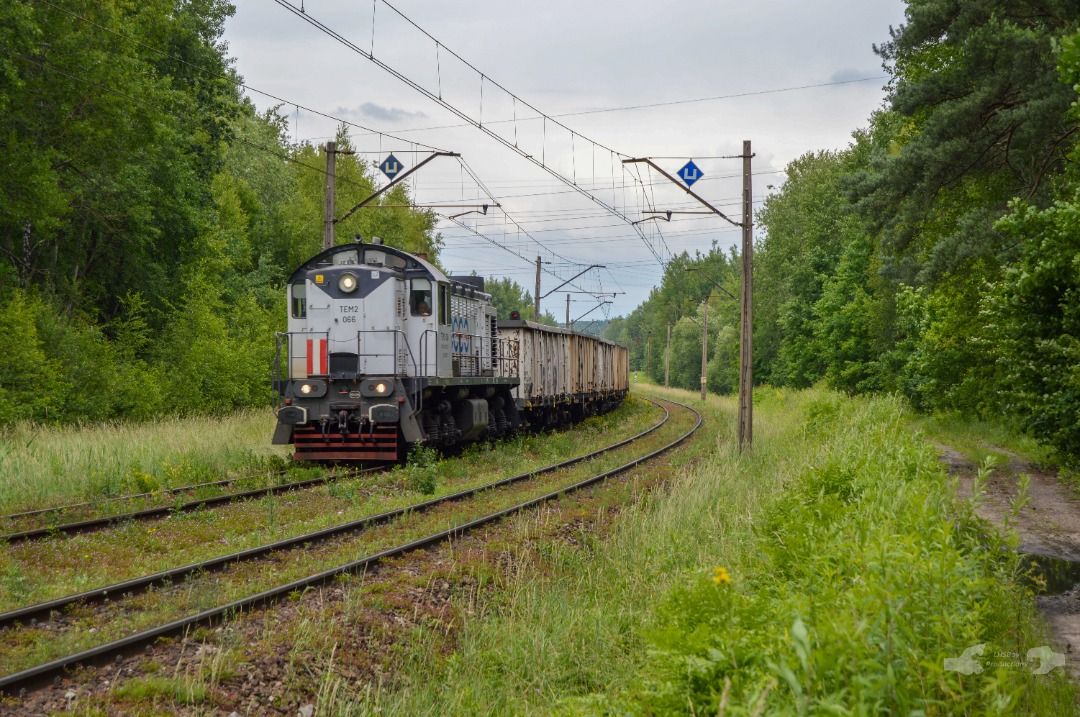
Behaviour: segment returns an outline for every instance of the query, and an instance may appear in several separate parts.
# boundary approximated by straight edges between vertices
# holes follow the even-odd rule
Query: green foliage
[[[779,385],[805,387],[824,377],[827,365],[816,337],[816,323],[813,307],[821,299],[826,279],[835,272],[846,240],[854,233],[851,229],[855,220],[841,184],[845,175],[856,162],[855,152],[810,153],[790,163],[787,168],[787,181],[782,191],[769,196],[757,218],[758,224],[766,229],[768,237],[755,254],[755,364],[760,380]]]
[[[821,297],[814,306],[816,335],[820,354],[826,365],[826,376],[831,387],[851,392],[861,392],[884,388],[880,357],[887,334],[885,328],[888,322],[889,295],[875,289],[876,279],[872,242],[868,236],[859,235],[844,248],[834,275],[825,280]]]
[[[1052,177],[1064,167],[1064,152],[1074,127],[1065,114],[1074,97],[1071,89],[1060,81],[1051,48],[1055,37],[1076,29],[1080,16],[1080,6],[1068,0],[1019,0],[907,0],[907,20],[878,51],[892,74],[889,142],[883,142],[873,156],[873,168],[859,176],[857,184],[865,215],[879,227],[888,248],[897,254],[897,269],[906,278],[936,278],[977,258],[1009,259],[1014,249],[992,225],[1016,194],[1045,207],[1052,195]]]
[[[35,323],[36,316],[43,308],[42,302],[30,299],[17,290],[6,304],[0,304],[0,335],[4,336],[6,344],[4,360],[0,364],[0,424],[40,417],[47,417],[51,408],[54,413],[63,403],[63,386],[56,378],[59,367],[58,362],[47,357]]]
[[[1033,434],[1056,448],[1073,464],[1080,462],[1080,347],[1080,185],[1074,185],[1071,196],[1042,211],[1018,202],[1012,214],[1001,221],[1001,229],[1009,235],[1024,238],[1023,258],[1007,270],[997,291],[994,312],[1003,327],[1002,356],[1007,374],[1004,384],[1014,407]]]
[[[842,152],[809,154],[789,164],[786,184],[768,198],[757,219],[767,234],[755,252],[755,378],[778,385],[806,386],[824,377],[830,385],[848,392],[885,391],[903,393],[921,410],[959,412],[972,418],[1012,417],[1071,462],[1078,461],[1076,351],[1074,326],[1077,186],[1077,121],[1080,117],[1080,6],[1066,2],[908,0],[907,20],[878,51],[893,75],[888,108],[871,116],[869,130],[855,133],[853,145]]]
[[[952,490],[932,450],[916,442],[903,426],[895,402],[879,402],[857,409],[827,398],[807,414],[827,448],[819,461],[801,473],[755,522],[754,558],[739,569],[704,569],[672,588],[654,620],[651,656],[635,699],[644,714],[716,714],[723,700],[729,713],[782,714],[993,714],[1034,713],[1067,709],[1069,686],[1065,674],[1038,678],[1022,667],[992,667],[968,676],[946,668],[946,659],[960,657],[968,647],[983,644],[987,662],[994,653],[1023,654],[1041,639],[1020,626],[1034,620],[1034,598],[1020,580],[1021,562],[997,537],[986,535],[970,504],[958,507],[951,498]]]
[[[439,472],[439,462],[437,450],[417,443],[409,453],[406,471],[409,488],[424,495],[432,495],[436,491]]]
[[[729,366],[732,331],[737,337],[739,321],[738,303],[730,297],[740,295],[739,260],[734,252],[727,254],[714,246],[710,252],[692,257],[685,253],[672,259],[666,266],[660,287],[652,291],[649,298],[627,318],[613,320],[604,328],[603,336],[630,346],[630,365],[632,370],[646,370],[653,381],[663,384],[668,325],[671,327],[671,386],[695,390],[700,388],[702,343],[704,319],[703,302],[709,301],[708,322],[710,362],[715,362],[715,368],[707,370],[707,379],[715,392],[725,390],[730,381]]]
[[[0,10],[0,105],[6,120],[0,135],[0,282],[0,326],[14,343],[0,371],[0,426],[23,420],[59,422],[146,419],[165,413],[207,413],[268,404],[274,330],[284,329],[283,282],[296,265],[321,249],[324,158],[317,147],[289,144],[283,119],[274,109],[260,114],[239,94],[219,37],[233,7],[223,0],[126,2],[81,0],[61,6],[45,3],[9,3]],[[431,212],[411,210],[405,187],[398,187],[338,225],[340,241],[380,235],[391,245],[437,257],[439,245]],[[347,209],[375,191],[374,170],[353,154],[338,156],[338,206]],[[352,149],[343,127],[337,137],[340,150]]]
[[[198,705],[206,701],[208,690],[206,686],[181,679],[151,675],[131,679],[115,689],[115,698],[127,702],[133,702],[145,708],[148,703],[161,706],[176,704],[187,705]]]
[[[559,325],[554,316],[548,311],[543,311],[539,319],[535,319],[535,305],[531,293],[515,281],[507,277],[488,277],[485,281],[485,292],[490,294],[500,320],[509,319],[512,311],[519,311],[522,319],[549,325]]]

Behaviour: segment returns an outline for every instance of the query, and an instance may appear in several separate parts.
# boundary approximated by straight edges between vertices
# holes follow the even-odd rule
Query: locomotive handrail
[[[470,340],[469,351],[455,350],[451,344],[451,359],[458,359],[458,370],[454,377],[483,377],[482,363],[486,360],[491,362],[491,377],[516,377],[519,373],[510,370],[500,371],[506,367],[519,364],[519,340],[502,337],[495,337],[485,334],[469,334],[462,332],[450,332],[451,341]],[[421,335],[420,346],[420,362],[424,377],[438,376],[437,354],[433,367],[433,373],[429,373],[429,345],[432,338],[438,340],[438,330],[428,329]],[[476,348],[471,343],[474,339],[478,342]]]
[[[324,337],[328,344],[330,331],[304,331],[302,332],[275,332],[276,343],[273,376],[275,392],[275,409],[279,409],[284,395],[281,361],[281,346],[283,339],[287,344],[285,380],[295,379],[293,365],[294,356],[292,336]],[[309,374],[307,376],[324,374]],[[310,362],[311,357],[307,356]],[[329,371],[328,361],[327,370]]]
[[[409,360],[412,364],[413,376],[419,376],[419,370],[414,356],[409,345],[407,337],[401,329],[370,329],[370,330],[357,330],[357,374],[361,373],[360,359],[386,356],[385,352],[360,353],[360,348],[363,344],[361,337],[365,334],[393,334],[394,341],[393,354],[393,365],[394,369],[390,374],[396,376],[408,376],[407,371],[403,372],[399,371],[397,366],[398,358],[398,337],[400,336],[408,353]],[[377,374],[382,372],[367,372]]]
[[[398,338],[400,334],[407,352],[409,360],[412,364],[412,375],[416,378],[420,378],[420,371],[408,341],[408,338],[402,330],[396,329],[385,329],[381,330],[357,330],[357,374],[359,374],[361,357],[383,356],[383,353],[360,353],[361,339],[362,334],[393,333],[394,343],[393,356],[394,376],[402,375],[397,371],[398,353]],[[419,387],[418,382],[414,381],[411,396],[411,403],[414,414],[422,409],[422,391]],[[403,377],[409,377],[406,370]]]

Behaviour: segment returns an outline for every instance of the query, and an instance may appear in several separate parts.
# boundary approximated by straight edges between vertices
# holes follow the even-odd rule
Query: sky
[[[452,273],[512,278],[532,293],[538,255],[542,258],[541,308],[563,319],[570,288],[570,320],[628,315],[660,283],[664,263],[673,255],[738,245],[740,230],[714,214],[677,214],[706,208],[647,165],[624,160],[648,158],[672,176],[691,159],[703,174],[692,190],[735,222],[741,221],[742,141],[752,142],[752,191],[755,209],[783,184],[785,165],[807,152],[844,149],[883,102],[887,79],[872,46],[889,40],[889,28],[905,22],[902,0],[756,0],[752,2],[689,0],[667,4],[634,0],[548,0],[544,2],[408,0],[235,0],[236,13],[226,24],[224,41],[259,110],[281,105],[293,140],[323,145],[345,121],[354,147],[375,167],[391,153],[408,170],[437,150],[461,155],[436,158],[407,178],[416,205],[438,205],[442,265]],[[655,211],[674,211],[670,221],[655,220]],[[570,285],[543,296],[583,270]]]

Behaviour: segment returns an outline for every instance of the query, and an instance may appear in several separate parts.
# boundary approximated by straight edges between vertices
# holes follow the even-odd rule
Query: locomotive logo
[[[471,350],[471,340],[470,321],[464,317],[454,317],[452,320],[452,345],[454,353],[469,353]]]

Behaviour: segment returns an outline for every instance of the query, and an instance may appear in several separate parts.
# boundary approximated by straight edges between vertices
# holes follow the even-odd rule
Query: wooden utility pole
[[[753,253],[751,171],[751,142],[747,139],[743,144],[743,168],[742,275],[739,405],[738,439],[740,450],[752,450],[753,422],[752,389],[753,382],[752,365],[752,339]]]
[[[702,354],[701,381],[701,399],[704,403],[706,399],[707,379],[707,330],[708,297],[703,305],[703,339]]]
[[[335,193],[336,189],[335,182],[336,141],[328,141],[325,148],[326,156],[326,175],[325,198],[324,227],[323,251],[333,248],[335,244]]]
[[[647,345],[646,370],[647,376],[651,376],[651,334],[652,333],[648,334]]]
[[[565,327],[570,330],[570,294],[566,294],[566,316]]]
[[[539,322],[540,316],[540,300],[541,278],[541,257],[538,255],[536,259],[535,294],[534,307],[534,321]]]
[[[669,320],[667,323],[667,335],[665,353],[665,377],[664,384],[665,388],[669,387],[670,359],[671,324]]]

